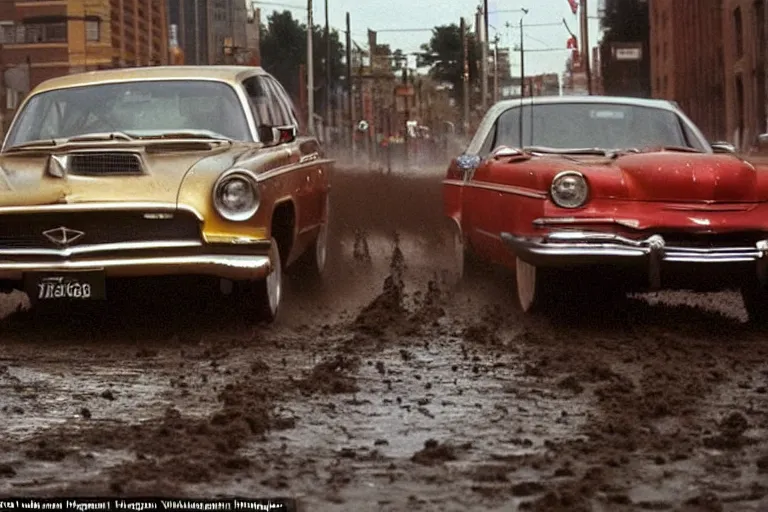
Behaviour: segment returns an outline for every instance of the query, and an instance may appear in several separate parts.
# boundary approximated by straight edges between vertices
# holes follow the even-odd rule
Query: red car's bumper
[[[611,263],[618,263],[633,259],[644,259],[682,263],[725,263],[756,262],[764,260],[768,255],[768,237],[754,244],[747,244],[736,246],[703,248],[668,245],[663,236],[658,234],[637,240],[610,233],[594,231],[555,231],[540,237],[520,237],[507,233],[502,233],[501,237],[517,256],[530,263],[539,266],[572,266]]]
[[[647,270],[652,286],[659,286],[662,264],[692,264],[755,265],[756,276],[765,282],[768,273],[768,238],[753,243],[735,244],[729,246],[697,247],[669,244],[660,233],[640,239],[632,239],[616,234],[594,231],[578,231],[564,230],[551,232],[540,237],[522,237],[503,232],[500,237],[516,256],[527,262],[540,267],[558,267],[562,268],[593,265],[623,265],[638,266]]]

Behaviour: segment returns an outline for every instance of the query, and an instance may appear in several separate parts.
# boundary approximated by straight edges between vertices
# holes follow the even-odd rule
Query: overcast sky
[[[367,47],[367,29],[378,30],[378,44],[388,44],[394,49],[401,49],[405,52],[417,52],[421,44],[429,41],[431,27],[459,22],[462,16],[473,25],[479,0],[327,0],[329,5],[329,23],[334,28],[344,32],[346,11],[350,13],[353,39],[362,47]],[[578,16],[572,14],[567,0],[489,0],[489,22],[491,39],[498,33],[500,47],[511,47],[517,44],[520,36],[519,23],[521,14],[517,12],[493,12],[525,9],[529,9],[523,25],[532,25],[524,28],[525,66],[526,75],[552,72],[563,73],[568,52],[565,48],[569,36],[561,21],[564,17],[573,32],[579,36],[579,25]],[[302,0],[275,0],[253,4],[262,9],[262,20],[266,23],[266,15],[275,10],[291,10],[296,18],[306,21],[306,2]],[[599,41],[599,22],[596,18],[597,12],[597,0],[589,0],[588,5],[590,20],[589,42],[592,47]],[[314,15],[316,24],[324,24],[325,14],[324,0],[314,0]],[[519,73],[519,59],[516,53],[512,59],[512,74]],[[427,29],[422,31],[388,32],[393,29]]]

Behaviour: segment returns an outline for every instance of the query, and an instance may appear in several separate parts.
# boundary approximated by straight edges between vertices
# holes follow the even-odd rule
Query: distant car
[[[300,135],[295,110],[282,85],[260,67],[175,66],[119,69],[64,76],[47,81],[35,88],[20,106],[0,151],[0,291],[26,290],[32,302],[81,301],[106,298],[111,278],[178,276],[202,276],[216,283],[253,317],[272,322],[277,315],[282,296],[283,269],[295,263],[307,266],[306,278],[321,278],[326,262],[330,160],[326,158],[316,138]]]
[[[584,97],[543,97],[499,102],[489,110],[465,152],[451,162],[444,183],[444,206],[460,272],[474,258],[515,269],[517,296],[524,312],[542,311],[562,303],[561,299],[594,300],[619,292],[661,289],[717,290],[731,288],[741,290],[751,321],[768,321],[768,291],[766,287],[768,244],[768,165],[757,166],[733,154],[731,147],[723,143],[711,144],[676,104],[661,100],[592,96]],[[606,283],[593,294],[583,293],[593,283]]]

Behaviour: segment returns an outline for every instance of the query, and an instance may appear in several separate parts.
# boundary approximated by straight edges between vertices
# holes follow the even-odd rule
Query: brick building
[[[650,11],[651,87],[652,97],[675,100],[709,138],[721,140],[727,138],[726,123],[726,98],[722,9],[722,0],[650,0]]]
[[[766,0],[724,0],[722,19],[724,47],[727,136],[737,146],[744,148],[753,142],[758,134],[766,132],[766,46],[768,42],[766,38]]]
[[[165,2],[156,0],[53,0],[38,2],[0,0],[0,70],[4,73],[2,83],[3,100],[0,111],[3,115],[3,127],[6,127],[20,101],[29,89],[49,78],[82,71],[124,66],[136,66],[165,64],[168,60],[168,27]]]

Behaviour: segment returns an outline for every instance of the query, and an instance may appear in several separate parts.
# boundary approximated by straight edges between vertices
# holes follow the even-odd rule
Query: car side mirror
[[[297,130],[295,126],[290,125],[288,126],[282,126],[273,128],[274,132],[273,139],[278,141],[278,143],[289,143],[294,141],[297,137]]]
[[[257,130],[260,141],[265,144],[275,144],[288,143],[294,141],[297,137],[297,131],[295,126],[283,126],[275,127],[268,125],[260,125]]]
[[[736,148],[734,145],[724,141],[717,141],[710,143],[710,145],[715,153],[736,153]]]

